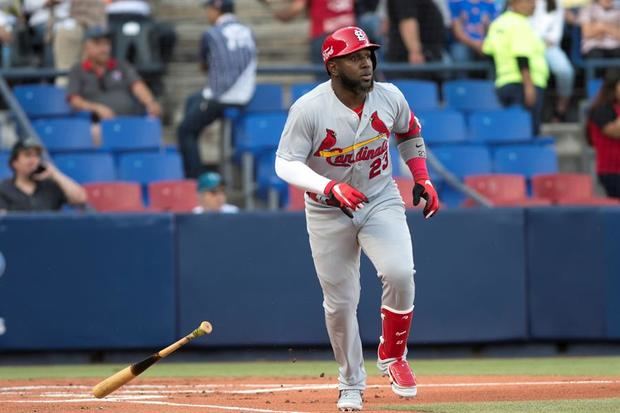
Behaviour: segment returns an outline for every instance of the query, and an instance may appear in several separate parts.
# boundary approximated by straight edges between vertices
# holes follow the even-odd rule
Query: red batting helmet
[[[374,54],[374,50],[378,49],[381,46],[370,42],[365,32],[360,28],[353,26],[349,26],[337,30],[326,38],[322,47],[322,54],[323,60],[326,65],[333,58],[347,55],[367,48],[373,51],[371,57],[373,62],[373,68],[376,67],[376,60]]]

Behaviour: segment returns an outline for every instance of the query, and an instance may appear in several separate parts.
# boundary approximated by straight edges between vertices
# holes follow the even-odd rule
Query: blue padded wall
[[[531,337],[535,339],[603,339],[605,335],[605,295],[604,256],[600,243],[602,232],[602,227],[597,208],[565,208],[559,209],[540,208],[527,210],[527,240],[528,284],[530,328]]]
[[[212,320],[214,332],[205,345],[256,345],[323,344],[329,342],[324,325],[321,293],[311,257],[303,213],[255,213],[248,214],[212,216],[206,215],[182,215],[177,217],[178,237],[180,319],[180,330],[189,332],[203,319]]]
[[[0,349],[39,350],[71,349],[152,348],[171,342],[175,337],[175,318],[173,220],[171,215],[147,215],[131,216],[115,215],[67,216],[33,214],[3,217],[0,227],[0,250],[6,259],[6,271],[0,278],[0,316],[5,319],[6,333],[0,336]]]

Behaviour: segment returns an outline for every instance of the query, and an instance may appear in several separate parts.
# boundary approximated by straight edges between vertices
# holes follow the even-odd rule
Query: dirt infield
[[[334,376],[281,379],[250,377],[241,379],[173,378],[163,379],[139,378],[104,399],[93,399],[89,391],[97,379],[47,380],[0,380],[0,413],[92,412],[214,412],[287,413],[334,412],[337,393]],[[432,376],[419,379],[418,396],[414,399],[402,399],[392,393],[385,378],[370,377],[365,397],[364,412],[385,412],[384,408],[393,405],[447,402],[504,401],[579,399],[614,397],[620,396],[620,378],[513,376]]]

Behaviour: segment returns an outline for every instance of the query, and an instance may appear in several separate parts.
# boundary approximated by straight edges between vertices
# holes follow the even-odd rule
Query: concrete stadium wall
[[[236,215],[207,216],[158,214],[140,215],[31,215],[7,216],[0,219],[0,249],[7,267],[0,279],[0,316],[4,321],[4,333],[0,328],[0,350],[107,349],[151,348],[163,345],[194,328],[204,318],[215,325],[208,345],[328,345],[328,338],[324,327],[321,293],[312,262],[302,213],[251,213]],[[548,208],[546,209],[447,210],[427,222],[416,211],[407,215],[414,236],[416,268],[416,312],[411,343],[429,344],[556,340],[617,340],[620,336],[620,264],[619,254],[620,210],[599,208]],[[372,265],[365,257],[362,261],[362,297],[358,311],[363,342],[376,344],[380,331],[379,317],[380,285]]]

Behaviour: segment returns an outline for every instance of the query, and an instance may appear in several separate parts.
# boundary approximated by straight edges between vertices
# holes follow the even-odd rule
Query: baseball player
[[[416,396],[416,379],[406,359],[408,337],[413,313],[414,291],[414,267],[411,238],[405,216],[405,207],[391,174],[392,162],[388,148],[389,138],[393,132],[400,152],[415,177],[414,204],[418,205],[422,197],[426,202],[423,212],[428,219],[439,210],[438,196],[430,181],[426,166],[426,151],[419,124],[401,92],[392,84],[373,82],[373,73],[376,67],[375,51],[380,46],[370,43],[364,31],[356,27],[344,27],[327,37],[322,48],[322,56],[330,79],[300,98],[291,108],[278,148],[275,166],[277,174],[284,180],[305,190],[307,226],[313,259],[324,296],[323,304],[329,337],[339,368],[339,396],[337,407],[342,411],[362,410],[362,393],[367,383],[356,313],[360,292],[360,252],[362,248],[375,267],[383,287],[381,311],[382,333],[378,350],[378,367],[391,381],[393,390],[398,396],[411,397]]]

